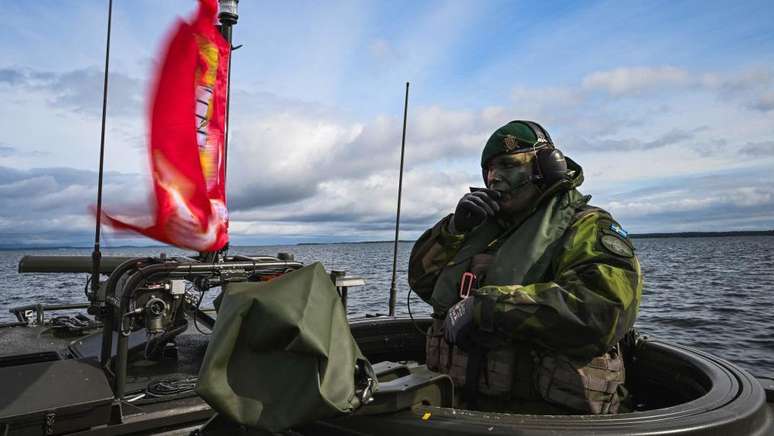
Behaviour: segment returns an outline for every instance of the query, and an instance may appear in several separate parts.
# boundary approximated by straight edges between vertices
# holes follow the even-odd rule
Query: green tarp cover
[[[356,389],[367,376],[375,380],[371,366],[361,353],[351,334],[343,306],[332,282],[320,263],[315,263],[267,282],[251,282],[231,283],[225,286],[215,327],[200,371],[198,392],[218,413],[238,423],[271,431],[279,431],[300,423],[350,412],[360,405]]]

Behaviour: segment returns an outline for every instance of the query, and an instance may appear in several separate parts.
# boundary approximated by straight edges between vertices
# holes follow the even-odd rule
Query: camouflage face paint
[[[505,193],[515,190],[529,182],[532,175],[532,163],[534,156],[530,153],[520,153],[516,154],[504,154],[496,157],[487,165],[487,184],[490,189],[496,190]]]
[[[536,188],[531,184],[533,172],[534,153],[518,153],[500,155],[491,160],[487,167],[486,180],[488,188],[500,192],[502,196],[499,202],[504,212],[511,213],[524,209],[536,194]]]

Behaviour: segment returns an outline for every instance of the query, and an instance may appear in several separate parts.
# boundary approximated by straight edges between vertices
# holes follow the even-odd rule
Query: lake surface
[[[774,236],[745,237],[634,239],[645,277],[644,295],[636,327],[645,335],[694,347],[717,355],[736,363],[757,375],[774,376]],[[307,263],[321,261],[328,270],[341,270],[366,278],[367,286],[349,291],[349,317],[361,317],[368,313],[387,313],[391,276],[393,243],[252,247],[238,247],[231,249],[230,254],[262,254],[275,255],[279,252],[292,252],[297,260]],[[43,255],[91,255],[91,249],[57,249],[59,250],[0,251],[0,323],[16,320],[7,310],[11,307],[40,302],[46,304],[73,302],[85,302],[84,289],[87,274],[17,274],[18,261],[24,254]],[[400,243],[398,257],[398,314],[407,314],[407,261],[413,243]],[[175,249],[147,248],[104,249],[103,256],[155,255],[164,250],[169,255],[186,254]],[[412,313],[428,313],[430,308],[412,293]],[[208,306],[218,292],[210,291],[203,305]]]

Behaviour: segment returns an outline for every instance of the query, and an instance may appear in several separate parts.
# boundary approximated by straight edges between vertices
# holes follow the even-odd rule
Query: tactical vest
[[[467,234],[460,249],[452,261],[441,272],[435,284],[430,300],[436,317],[442,318],[450,307],[459,301],[459,285],[463,272],[471,271],[474,257],[479,254],[493,251],[494,258],[486,270],[485,277],[479,278],[479,285],[507,285],[539,282],[545,275],[559,247],[563,235],[570,225],[577,210],[585,205],[589,199],[573,189],[555,195],[546,201],[536,210],[530,210],[518,217],[512,227],[505,228],[494,219],[490,218]]]
[[[602,355],[586,361],[578,360],[537,348],[526,343],[522,343],[487,351],[476,386],[479,394],[503,400],[507,404],[522,404],[526,402],[543,401],[560,407],[559,411],[567,413],[596,414],[614,414],[618,412],[625,379],[625,369],[619,345]],[[469,354],[444,340],[441,320],[434,320],[434,324],[429,328],[426,343],[426,365],[430,370],[447,374],[451,377],[457,387],[467,387]],[[520,410],[507,410],[514,413]]]
[[[561,249],[562,237],[573,222],[579,218],[578,210],[585,208],[589,198],[572,189],[555,195],[536,210],[530,211],[517,219],[514,227],[506,229],[493,220],[488,220],[468,234],[456,256],[438,276],[431,298],[435,321],[428,332],[426,347],[427,366],[432,370],[449,374],[457,386],[466,387],[469,361],[468,353],[444,341],[441,327],[446,311],[459,300],[460,281],[463,273],[473,271],[479,278],[478,286],[525,284],[543,281],[553,260]],[[537,347],[528,343],[513,343],[486,351],[476,388],[480,394],[508,399],[541,400],[561,406],[575,413],[602,414],[617,412],[619,401],[618,390],[625,378],[623,363],[618,347],[588,361],[578,361]]]

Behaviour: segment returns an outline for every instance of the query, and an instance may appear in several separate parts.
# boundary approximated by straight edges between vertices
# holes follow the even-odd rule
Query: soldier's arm
[[[451,261],[459,250],[463,239],[463,235],[454,235],[449,232],[449,223],[453,216],[452,214],[439,221],[435,226],[428,230],[418,239],[413,247],[410,255],[408,275],[409,285],[425,302],[429,302],[435,282],[444,266]]]
[[[552,264],[553,276],[550,281],[526,285],[498,286],[486,286],[479,289],[476,299],[476,320],[480,327],[493,330],[511,339],[529,341],[571,356],[587,358],[603,354],[622,338],[627,331],[633,327],[638,310],[643,285],[640,266],[628,238],[617,232],[617,224],[606,213],[599,211],[584,216],[572,225],[564,242],[564,249]]]

